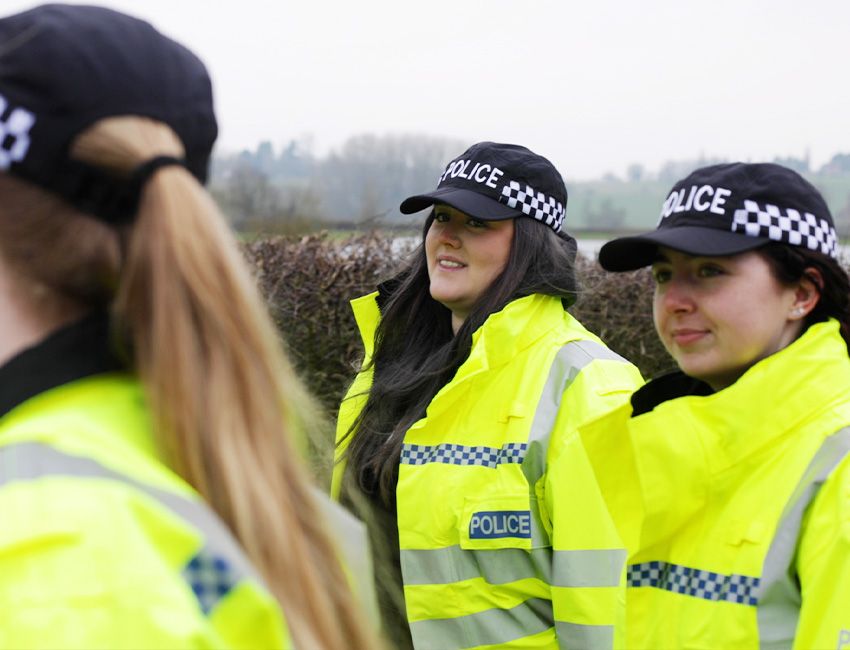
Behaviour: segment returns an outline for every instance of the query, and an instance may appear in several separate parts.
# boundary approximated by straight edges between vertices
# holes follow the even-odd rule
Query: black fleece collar
[[[0,418],[14,408],[29,399],[52,388],[89,376],[106,372],[123,370],[126,366],[110,348],[111,335],[108,316],[102,314],[95,314],[54,332],[35,345],[19,353],[0,368]]]
[[[631,398],[631,402],[633,410],[632,417],[636,417],[651,411],[660,404],[666,401],[689,395],[706,396],[714,392],[710,386],[706,383],[688,376],[680,371],[672,371],[650,381],[634,393]]]

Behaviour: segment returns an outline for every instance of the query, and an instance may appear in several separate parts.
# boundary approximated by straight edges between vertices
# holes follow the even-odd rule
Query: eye
[[[435,213],[434,221],[441,223],[447,223],[450,219],[450,215],[446,213],[442,212]]]
[[[671,279],[672,275],[671,269],[664,267],[652,267],[652,276],[654,280],[657,285],[662,284],[667,282]]]
[[[484,221],[470,217],[467,220],[467,225],[474,228],[488,228],[489,224]]]
[[[724,274],[724,270],[720,267],[714,264],[706,264],[699,267],[698,273],[700,277],[712,277]]]

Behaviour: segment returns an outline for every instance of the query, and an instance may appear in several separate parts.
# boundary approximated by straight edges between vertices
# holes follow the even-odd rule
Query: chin
[[[452,296],[448,296],[444,294],[431,292],[431,297],[436,301],[451,309],[454,304],[456,304],[456,300],[454,300]]]
[[[708,383],[718,374],[718,370],[704,364],[692,362],[687,359],[676,359],[679,369],[688,376],[698,380],[707,382]]]

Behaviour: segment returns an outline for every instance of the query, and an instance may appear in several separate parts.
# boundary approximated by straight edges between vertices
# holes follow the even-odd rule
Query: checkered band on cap
[[[799,211],[791,208],[783,209],[771,204],[760,204],[751,200],[744,200],[744,208],[736,210],[733,217],[732,232],[740,232],[753,237],[766,237],[774,241],[802,247],[829,255],[837,259],[837,237],[835,229],[825,220],[807,212],[801,215]]]
[[[503,186],[502,195],[499,200],[512,208],[521,210],[525,214],[534,218],[553,228],[556,232],[560,231],[565,217],[565,210],[563,204],[557,201],[552,197],[548,197],[541,192],[536,192],[533,188],[526,184],[524,189],[520,183],[513,180]]]

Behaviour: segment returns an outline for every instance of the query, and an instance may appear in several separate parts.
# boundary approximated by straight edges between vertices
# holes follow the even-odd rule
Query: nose
[[[663,308],[669,313],[686,313],[694,310],[694,305],[689,285],[686,281],[679,277],[674,277],[657,289]]]
[[[454,219],[453,219],[444,223],[438,224],[438,242],[455,248],[460,245],[460,240],[458,236],[458,227]]]

